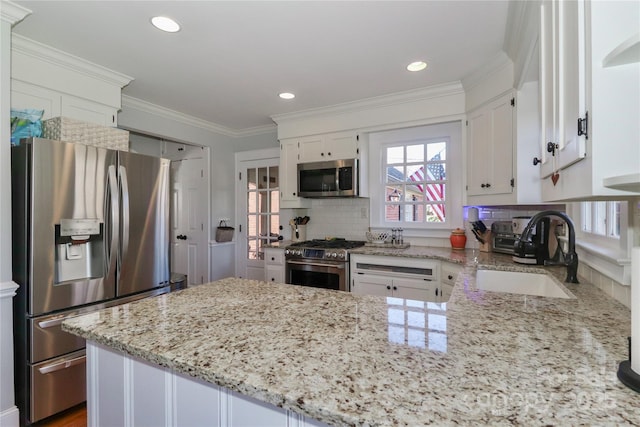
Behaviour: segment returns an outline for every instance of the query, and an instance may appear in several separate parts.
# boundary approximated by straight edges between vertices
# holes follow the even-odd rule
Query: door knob
[[[187,240],[187,236],[185,235],[179,235],[175,237],[178,239],[181,240]]]
[[[534,157],[533,160],[533,165],[536,166],[543,161],[536,157]]]

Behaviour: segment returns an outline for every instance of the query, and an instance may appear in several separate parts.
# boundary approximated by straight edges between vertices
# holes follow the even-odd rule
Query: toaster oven
[[[521,236],[512,232],[512,225],[511,221],[496,221],[491,225],[492,237],[492,242],[493,252],[503,253],[513,255],[514,253],[514,247],[515,241]]]

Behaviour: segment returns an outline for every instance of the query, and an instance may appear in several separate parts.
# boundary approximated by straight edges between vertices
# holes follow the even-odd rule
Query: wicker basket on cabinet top
[[[103,148],[114,149],[124,151],[129,151],[129,132],[124,130],[119,129],[82,121],[65,117],[57,117],[46,120],[42,122],[43,132],[43,137],[49,139],[95,146]]]

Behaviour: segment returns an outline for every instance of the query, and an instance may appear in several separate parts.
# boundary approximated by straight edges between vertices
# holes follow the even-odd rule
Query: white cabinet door
[[[299,162],[303,163],[308,162],[312,162],[328,160],[328,157],[325,152],[324,145],[324,135],[317,135],[315,136],[311,136],[298,139],[300,152]]]
[[[400,278],[402,279],[394,279],[392,284],[393,296],[400,298],[424,301],[436,301],[436,290],[439,283],[436,282],[421,280]]]
[[[355,274],[352,280],[351,292],[362,295],[392,296],[392,289],[391,291],[392,282],[391,278],[372,275],[365,275]]]
[[[515,99],[512,93],[508,92],[500,97],[484,105],[469,114],[468,123],[468,196],[482,196],[513,193],[513,160],[514,140],[513,123]]]
[[[61,108],[63,116],[91,123],[99,124],[103,126],[116,127],[117,111],[111,107],[101,104],[69,95],[63,95]]]
[[[280,191],[280,208],[302,208],[310,206],[310,200],[302,198],[297,196],[297,165],[299,161],[299,143],[297,139],[281,140],[280,165],[279,164]]]
[[[44,110],[42,119],[45,120],[55,117],[61,116],[61,94],[57,92],[37,86],[29,84],[16,80],[12,80],[11,95],[11,108],[18,109],[33,109]]]
[[[326,135],[325,140],[325,145],[326,157],[331,160],[352,159],[356,158],[358,155],[358,139],[357,134],[350,132],[341,132]]]
[[[348,159],[352,159],[358,157],[358,136],[353,132],[339,132],[333,133],[299,138],[300,155],[299,159],[300,163]]]
[[[584,1],[578,1],[544,1],[541,5],[541,43],[540,48],[541,72],[541,107],[542,129],[541,142],[542,160],[541,177],[546,178],[552,173],[563,169],[586,157],[586,136],[578,131],[578,119],[585,117],[586,109],[585,30]]]

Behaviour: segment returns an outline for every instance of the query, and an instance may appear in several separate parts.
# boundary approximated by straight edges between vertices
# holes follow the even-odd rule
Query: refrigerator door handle
[[[118,185],[116,174],[116,169],[115,165],[110,165],[108,168],[108,181],[111,223],[111,230],[109,230],[110,238],[108,239],[110,247],[109,247],[107,252],[108,256],[107,263],[108,267],[107,276],[111,276],[113,273],[112,271],[115,267],[116,256],[119,244],[119,214],[120,210],[119,206]]]
[[[126,167],[119,165],[119,174],[121,187],[122,203],[122,244],[121,257],[125,258],[127,254],[129,242],[129,221],[130,217],[129,200],[129,192]]]

